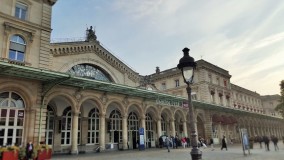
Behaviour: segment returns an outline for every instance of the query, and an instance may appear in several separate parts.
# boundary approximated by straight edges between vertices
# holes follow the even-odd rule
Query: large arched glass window
[[[74,66],[66,73],[69,73],[76,76],[81,77],[92,79],[103,81],[109,82],[113,82],[112,81],[109,75],[101,69],[98,67],[92,65],[86,64],[79,64]]]
[[[147,138],[146,142],[151,143],[149,142],[154,141],[154,137],[153,124],[153,120],[150,114],[147,113],[146,116],[146,134]]]
[[[46,123],[46,130],[45,134],[47,135],[45,135],[46,141],[45,139],[46,144],[51,145],[53,144],[53,140],[54,126],[54,121],[55,115],[53,110],[48,104],[47,108]]]
[[[25,107],[23,99],[17,94],[13,92],[2,92],[4,93],[0,93],[0,146],[11,145],[20,145],[22,144],[24,124],[24,107]]]
[[[117,110],[113,110],[110,115],[110,141],[113,143],[117,143],[122,142],[122,122],[121,113]]]
[[[98,144],[99,142],[99,131],[100,127],[99,129],[100,124],[99,117],[99,110],[96,108],[92,109],[89,113],[88,124],[88,143],[91,144]]]
[[[61,144],[64,145],[70,145],[71,143],[72,127],[73,123],[72,122],[73,120],[72,115],[71,108],[69,105],[63,112],[62,118],[61,131]],[[78,142],[77,140],[78,145],[80,144],[81,140],[81,123],[80,116],[79,114],[78,123]]]
[[[164,116],[161,116],[161,125],[162,135],[167,135],[167,127],[166,122]]]
[[[137,131],[139,127],[138,123],[139,121],[138,122],[138,118],[136,114],[137,113],[131,112],[130,113],[128,117],[128,130],[135,131],[133,130]]]
[[[72,122],[72,118],[71,107],[67,107],[63,112],[62,118],[61,133],[61,144],[64,145],[70,145],[71,143],[71,136]]]
[[[13,35],[10,39],[9,56],[9,58],[10,60],[14,60],[23,62],[24,60],[26,47],[26,43],[22,37],[18,35]]]
[[[133,141],[134,139],[136,144],[136,142],[139,137],[138,133],[140,132],[138,132],[139,128],[139,122],[137,114],[133,112],[130,112],[128,116],[128,141]],[[131,139],[130,137],[131,135]]]

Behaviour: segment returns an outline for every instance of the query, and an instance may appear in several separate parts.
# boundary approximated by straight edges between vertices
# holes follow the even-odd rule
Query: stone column
[[[88,121],[88,117],[82,117],[81,120],[81,125],[82,123],[81,128],[81,135],[82,139],[81,140],[81,144],[84,145],[88,143],[88,124],[89,126]]]
[[[171,120],[171,131],[172,131],[171,135],[175,137],[176,136],[175,131],[175,121],[173,120]]]
[[[187,137],[188,137],[187,126],[186,121],[183,121],[183,128],[184,136]]]
[[[71,154],[78,154],[78,120],[79,112],[73,112],[72,125],[72,132],[71,147]]]
[[[105,113],[101,113],[100,116],[100,127],[99,136],[99,140],[100,150],[101,152],[105,150],[105,128],[106,130],[105,121],[106,115]]]
[[[161,131],[162,133],[161,126],[161,118],[158,118],[157,121],[157,140],[162,134]]]
[[[53,141],[53,151],[56,152],[61,152],[61,129],[62,125],[61,127],[62,124],[58,122],[61,122],[62,121],[62,117],[60,116],[56,116],[55,119],[54,131],[53,134],[54,132]]]
[[[127,124],[127,115],[123,115],[122,120],[122,138],[123,146],[123,150],[127,150],[128,148],[127,141],[128,143],[128,139]]]

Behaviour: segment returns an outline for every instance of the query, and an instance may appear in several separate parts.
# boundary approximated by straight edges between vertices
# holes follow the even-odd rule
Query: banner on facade
[[[246,150],[248,150],[249,155],[250,153],[249,136],[248,135],[247,129],[243,128],[244,129],[240,129],[240,132],[242,144],[244,155],[246,155]]]
[[[139,150],[145,150],[145,146],[144,133],[144,128],[139,128]]]

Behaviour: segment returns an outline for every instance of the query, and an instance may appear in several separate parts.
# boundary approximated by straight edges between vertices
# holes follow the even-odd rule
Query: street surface
[[[99,153],[90,153],[75,155],[57,155],[53,156],[52,160],[191,160],[190,151],[192,149],[188,148],[184,149],[180,147],[181,148],[175,149],[171,149],[169,153],[166,148],[160,149],[161,148],[147,149],[143,151],[135,150],[119,151],[115,151]],[[270,143],[270,151],[265,151],[264,144],[261,150],[258,143],[254,143],[254,149],[250,150],[251,154],[244,157],[241,145],[239,144],[228,145],[228,151],[225,150],[221,151],[219,145],[215,145],[215,149],[213,152],[210,147],[205,149],[201,148],[202,152],[202,159],[205,160],[284,160],[284,146],[281,140],[278,144],[279,147],[279,151],[275,151],[272,143]]]

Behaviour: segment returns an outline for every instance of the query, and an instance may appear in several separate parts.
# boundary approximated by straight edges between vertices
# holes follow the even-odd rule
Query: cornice
[[[27,28],[31,28],[35,29],[44,30],[48,32],[51,32],[52,29],[47,27],[42,26],[35,23],[33,23],[29,21],[25,21],[18,19],[13,16],[8,15],[0,12],[0,17],[6,19],[4,20],[8,20],[9,21],[5,21],[5,22],[13,24],[19,26]]]

